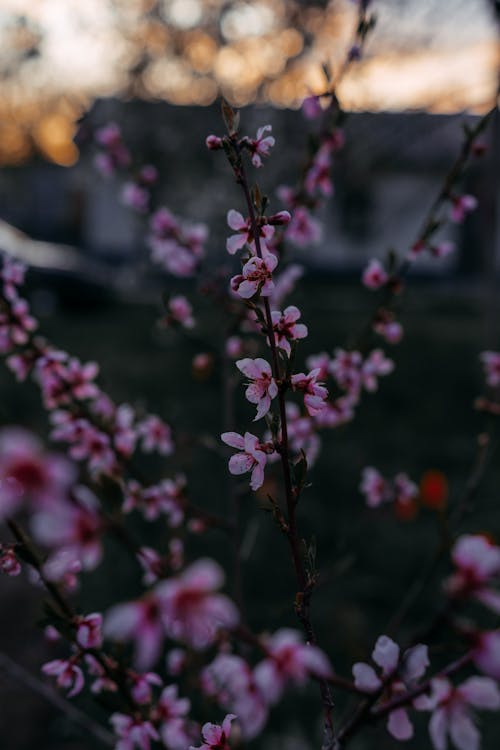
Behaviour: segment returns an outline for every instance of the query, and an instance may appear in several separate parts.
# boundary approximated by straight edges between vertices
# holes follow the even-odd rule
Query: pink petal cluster
[[[418,709],[432,711],[432,715],[429,725],[429,732],[434,750],[446,750],[449,736],[453,745],[459,750],[479,750],[480,742],[480,733],[475,725],[473,709],[478,709],[496,711],[500,708],[500,691],[494,681],[486,677],[480,677],[475,676],[467,679],[458,686],[454,687],[448,679],[440,677],[433,680],[430,696],[422,696],[418,701]]]
[[[224,582],[224,573],[218,564],[209,559],[199,559],[193,563],[180,574],[158,584],[157,591],[161,604],[162,618],[166,633],[170,638],[181,641],[198,650],[204,649],[213,643],[220,629],[230,629],[238,623],[239,615],[237,608],[228,597],[217,592]]]
[[[401,657],[399,646],[387,636],[383,635],[378,638],[372,653],[372,659],[379,668],[379,675],[371,665],[361,662],[354,664],[352,669],[355,685],[358,689],[367,693],[376,693],[383,690],[385,699],[389,699],[405,692],[410,687],[423,676],[429,664],[427,646],[419,644],[406,650]],[[413,735],[413,727],[410,721],[405,707],[399,707],[388,714],[387,729],[392,736],[399,740],[409,740]]]
[[[272,274],[278,263],[277,257],[273,254],[269,252],[265,252],[262,258],[257,256],[252,256],[244,265],[242,269],[242,273],[231,278],[231,290],[244,299],[249,299],[258,293],[262,296],[269,296],[274,288]]]
[[[362,275],[362,282],[365,287],[372,290],[377,290],[386,285],[390,277],[379,260],[373,259],[369,261],[369,262]]]
[[[114,713],[110,718],[115,733],[119,738],[114,750],[133,750],[137,748],[140,750],[150,750],[151,746],[151,740],[159,740],[160,736],[151,722],[135,716],[134,717],[119,713]]]
[[[75,662],[75,657],[68,660],[57,659],[47,663],[42,666],[42,672],[47,675],[55,677],[58,687],[68,690],[67,697],[73,697],[82,691],[85,683],[83,673],[81,669]]]
[[[368,507],[374,508],[388,502],[394,502],[406,504],[418,496],[418,486],[404,473],[398,473],[392,480],[388,480],[383,477],[378,470],[373,467],[365,467],[362,472],[362,480],[359,488],[361,493],[365,496],[366,503]]]
[[[267,460],[268,454],[272,452],[267,444],[262,444],[257,437],[250,433],[246,432],[244,436],[234,432],[226,432],[221,435],[221,439],[225,444],[237,449],[239,452],[231,457],[229,463],[229,470],[231,474],[236,475],[251,472],[251,478],[250,485],[251,489],[255,491],[262,486],[264,479],[264,470]]]
[[[164,688],[156,705],[154,710],[154,714],[159,724],[159,732],[165,746],[172,750],[186,750],[190,741],[189,732],[186,719],[190,708],[190,700],[186,698],[178,698],[178,685],[170,685]]]
[[[193,309],[187,298],[182,295],[177,295],[170,298],[168,304],[167,324],[172,321],[178,323],[183,327],[187,329],[193,328],[195,324],[195,320],[193,316]]]
[[[152,165],[144,165],[139,171],[135,178],[125,183],[122,190],[122,199],[123,203],[139,213],[146,213],[149,207],[151,196],[149,188],[158,180],[158,170]]]
[[[124,513],[128,513],[135,509],[140,510],[147,521],[154,521],[162,514],[166,516],[170,527],[175,528],[181,524],[184,518],[184,490],[187,482],[183,475],[179,475],[172,479],[166,479],[155,485],[143,487],[135,480],[129,480],[126,485],[122,509]]]
[[[467,215],[472,212],[477,208],[478,202],[476,198],[472,195],[464,194],[452,198],[450,212],[450,220],[456,223],[462,223]]]
[[[233,255],[247,244],[255,255],[256,250],[255,245],[255,238],[252,229],[251,223],[249,218],[245,219],[242,214],[235,210],[230,210],[227,215],[227,222],[230,228],[238,233],[232,235],[227,239],[226,248],[229,254]],[[259,223],[259,232],[261,251],[267,250],[266,241],[271,240],[274,233],[274,227],[268,223]]]
[[[236,714],[244,738],[250,740],[259,735],[267,720],[268,714],[268,706],[255,680],[253,671],[244,659],[234,654],[220,653],[203,671],[201,675],[201,687],[204,694],[217,700],[221,707]]]
[[[188,277],[194,274],[204,254],[204,244],[207,238],[208,232],[206,225],[202,224],[189,224],[178,219],[166,207],[161,207],[151,216],[149,244],[152,252],[152,260],[174,275],[180,277]]]
[[[204,724],[202,728],[202,734],[203,744],[197,747],[190,746],[189,750],[231,750],[229,743],[229,739],[231,730],[231,723],[237,717],[232,714],[228,714],[223,721],[222,725],[218,725],[211,723]]]
[[[319,381],[320,373],[320,369],[310,370],[309,374],[299,373],[291,376],[291,385],[294,390],[302,392],[304,396],[304,404],[309,415],[314,417],[321,412],[325,407],[325,402],[328,396],[328,391]]]
[[[463,535],[458,538],[452,549],[452,560],[457,570],[449,577],[445,584],[447,593],[454,598],[465,598],[472,597],[482,603],[497,614],[500,614],[500,592],[492,588],[491,584],[500,580],[500,548],[481,535]]]
[[[284,628],[279,630],[266,641],[267,657],[256,666],[254,672],[255,681],[263,697],[269,705],[276,703],[280,698],[286,686],[290,682],[297,685],[303,685],[310,677],[323,678],[327,679],[333,672],[327,656],[317,647],[303,642],[301,634],[297,631],[290,629]]]
[[[300,310],[294,306],[288,306],[283,312],[279,311],[272,311],[272,319],[274,335],[276,346],[285,351],[289,357],[291,353],[291,347],[290,342],[296,341],[305,338],[308,334],[308,330],[306,325],[297,322],[301,316]]]
[[[487,384],[493,388],[500,386],[500,352],[490,351],[481,352],[480,359],[483,365]]]
[[[260,158],[269,156],[270,150],[275,144],[275,140],[273,136],[265,134],[272,132],[272,125],[266,125],[259,128],[255,139],[251,139],[246,136],[243,140],[244,144],[249,151],[251,155],[252,164],[257,168],[263,166],[262,158]]]
[[[99,649],[102,645],[102,615],[99,613],[94,613],[84,616],[78,616],[75,621],[76,631],[76,641],[82,649]]]
[[[101,174],[107,177],[112,175],[119,169],[127,167],[130,163],[131,159],[130,154],[123,142],[119,126],[115,122],[110,122],[96,131],[95,136],[95,140],[99,150],[95,158],[95,165]]]
[[[0,572],[12,577],[18,576],[21,572],[21,565],[16,556],[15,551],[12,546],[0,545]]]
[[[254,421],[259,420],[268,413],[271,405],[271,400],[277,396],[278,392],[278,387],[272,375],[271,367],[267,361],[261,358],[253,359],[247,357],[236,362],[238,369],[248,378],[250,382],[246,390],[246,397],[249,402],[257,406],[257,411]]]
[[[327,145],[323,145],[318,150],[314,156],[312,162],[307,171],[304,181],[304,185],[306,192],[310,195],[314,195],[318,190],[325,196],[331,196],[333,193],[333,187],[330,175],[331,169],[331,153],[330,149]]]

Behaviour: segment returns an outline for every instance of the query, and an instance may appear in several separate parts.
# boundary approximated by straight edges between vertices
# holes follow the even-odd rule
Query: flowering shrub
[[[444,750],[449,739],[458,750],[477,750],[480,738],[472,710],[500,709],[500,634],[477,614],[473,604],[499,615],[500,548],[484,533],[458,533],[457,528],[486,465],[487,440],[482,440],[480,458],[463,501],[448,512],[443,492],[429,502],[429,477],[419,485],[399,466],[390,480],[372,465],[363,468],[360,490],[371,513],[382,513],[386,505],[403,518],[412,517],[421,506],[440,515],[444,536],[430,567],[385,631],[394,635],[430,575],[444,564],[438,617],[400,645],[388,634],[380,634],[370,657],[352,664],[352,679],[336,672],[337,654],[318,639],[312,606],[321,577],[316,569],[314,544],[305,542],[296,509],[305,502],[311,467],[321,453],[321,434],[352,421],[364,394],[374,394],[396,365],[379,343],[398,344],[403,332],[394,304],[421,252],[440,257],[452,248],[435,236],[449,221],[459,222],[477,206],[475,197],[459,193],[460,179],[487,118],[466,130],[464,145],[418,235],[400,261],[372,259],[362,274],[362,284],[380,297],[364,332],[348,347],[311,354],[302,366],[300,348],[311,327],[295,304],[283,305],[303,270],[287,260],[287,243],[307,244],[319,236],[319,223],[312,213],[333,190],[331,175],[335,155],[344,143],[339,105],[332,88],[303,102],[307,118],[325,118],[317,145],[297,187],[280,186],[278,212],[267,215],[268,202],[257,185],[251,189],[248,169],[262,169],[277,145],[268,124],[259,128],[255,139],[240,132],[239,115],[226,104],[222,105],[227,134],[207,136],[207,149],[226,158],[240,194],[228,213],[227,254],[235,259],[236,271],[214,295],[230,320],[221,358],[230,375],[226,382],[230,396],[241,380],[242,393],[254,410],[255,435],[244,421],[227,425],[216,452],[226,456],[224,445],[232,448],[227,471],[245,484],[231,483],[232,517],[219,516],[193,503],[188,476],[179,470],[166,478],[162,458],[176,459],[177,436],[167,420],[126,403],[117,403],[101,388],[97,362],[82,362],[43,337],[22,293],[25,267],[3,255],[0,273],[0,350],[16,380],[34,382],[52,426],[51,439],[63,447],[54,452],[23,427],[4,427],[0,432],[0,519],[11,532],[0,545],[0,571],[16,577],[28,566],[35,583],[47,592],[47,627],[61,645],[61,655],[40,667],[70,699],[86,690],[105,699],[116,750],[163,748],[174,750],[228,750],[258,740],[275,708],[291,691],[316,688],[323,729],[309,746],[340,750],[370,724],[383,723],[392,737],[402,742],[411,738],[420,712],[430,713],[429,734],[434,750]],[[267,633],[256,632],[247,618],[240,586],[229,595],[218,554],[191,558],[191,538],[219,528],[234,551],[231,566],[237,571],[242,561],[238,505],[248,486],[262,499],[289,547],[296,594],[288,606],[297,619],[294,629],[267,618]],[[125,172],[122,200],[147,219],[152,260],[177,277],[199,275],[207,227],[177,219],[166,207],[154,207],[152,187],[159,177],[154,165],[135,165],[116,123],[97,129],[95,165],[104,176]],[[106,537],[113,536],[132,557],[143,586],[130,601],[115,601],[103,612],[82,612],[76,601],[83,575],[102,566]],[[488,350],[480,356],[485,372],[485,393],[476,404],[489,420],[499,415],[500,353]],[[167,300],[161,324],[188,336],[197,326],[196,302],[176,293]],[[348,59],[357,58],[369,24],[366,2],[361,4],[357,42]],[[333,696],[344,691],[356,698],[355,710],[342,717]],[[212,366],[211,354],[200,352],[194,360],[198,373]],[[144,475],[151,454],[159,458],[160,474]],[[152,545],[144,528],[162,529]],[[128,517],[141,521],[133,531]]]

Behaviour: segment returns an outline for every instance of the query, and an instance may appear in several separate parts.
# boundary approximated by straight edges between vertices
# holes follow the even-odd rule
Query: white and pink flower
[[[236,361],[236,366],[250,381],[245,394],[248,401],[257,406],[257,411],[254,421],[259,420],[268,413],[271,405],[271,400],[277,396],[278,392],[278,387],[272,375],[271,367],[267,361],[261,358],[253,359],[247,358]]]

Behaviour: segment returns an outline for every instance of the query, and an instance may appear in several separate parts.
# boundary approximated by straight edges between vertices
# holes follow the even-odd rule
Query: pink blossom
[[[0,353],[5,353],[10,352],[15,346],[24,346],[29,340],[31,333],[36,329],[38,325],[35,319],[30,315],[28,303],[24,300],[20,298],[15,298],[10,304],[6,311],[0,311]]]
[[[462,223],[464,220],[467,214],[473,211],[477,208],[478,202],[474,196],[466,194],[459,196],[452,197],[452,203],[450,211],[450,220],[456,223]]]
[[[162,455],[167,456],[173,453],[174,448],[171,428],[156,415],[149,415],[138,424],[137,431],[142,439],[142,450],[147,453],[156,451]]]
[[[278,263],[277,257],[267,251],[263,257],[253,256],[246,262],[242,269],[242,273],[231,278],[231,289],[244,299],[249,299],[259,292],[263,296],[269,296],[275,286],[272,279],[272,274]]]
[[[236,231],[237,234],[232,235],[227,239],[226,246],[227,250],[230,255],[234,255],[239,250],[243,248],[245,244],[249,245],[253,253],[255,253],[255,239],[250,219],[244,219],[241,213],[235,210],[230,210],[227,215],[227,222],[230,228]],[[274,233],[274,227],[267,223],[261,223],[258,227],[259,235],[261,239],[261,250],[266,251],[266,241],[271,239]]]
[[[106,150],[96,155],[95,165],[104,176],[108,176],[114,173],[117,168],[122,168],[128,166],[130,162],[130,155],[122,140],[120,128],[116,123],[112,122],[96,130],[95,136],[96,142]]]
[[[192,564],[180,575],[162,582],[158,585],[157,590],[161,605],[162,618],[166,632],[173,639],[182,641],[199,650],[203,649],[213,643],[220,628],[232,628],[237,624],[239,617],[237,609],[227,596],[215,592],[224,584],[224,575],[220,566],[210,559],[200,559]]]
[[[188,300],[183,295],[177,295],[170,298],[168,306],[171,319],[181,324],[184,328],[189,329],[193,328],[195,324],[192,307]]]
[[[183,504],[183,493],[186,483],[184,475],[179,475],[173,479],[166,479],[159,483],[145,488],[134,480],[130,480],[126,485],[123,512],[128,513],[135,509],[141,510],[146,520],[151,521],[156,520],[161,514],[165,514],[168,518],[169,525],[174,528],[179,526],[182,522],[184,517]]]
[[[68,558],[79,561],[86,570],[94,569],[100,562],[102,555],[102,546],[101,541],[102,525],[98,510],[99,506],[97,499],[93,493],[82,485],[73,489],[74,502],[64,502],[53,504],[48,508],[34,514],[31,525],[33,535],[38,542],[59,551],[62,549],[66,551]]]
[[[104,625],[104,634],[112,640],[135,640],[135,651],[134,658],[138,669],[142,671],[146,670],[158,660],[164,639],[164,629],[162,621],[160,599],[154,591],[139,600],[123,604],[116,605],[110,609],[105,618]]]
[[[230,750],[229,742],[229,738],[231,730],[231,723],[237,717],[232,714],[228,714],[225,718],[221,726],[215,724],[209,723],[204,724],[202,728],[202,733],[203,745],[196,747],[190,746],[189,750]]]
[[[230,336],[225,343],[225,352],[227,357],[234,359],[240,357],[243,352],[243,340],[238,336]]]
[[[394,367],[393,361],[385,357],[383,351],[379,349],[374,349],[369,355],[362,364],[361,371],[361,380],[366,390],[371,392],[378,390],[378,378],[389,374],[393,371]]]
[[[474,644],[472,652],[473,661],[478,668],[487,675],[494,678],[496,680],[500,680],[500,630],[494,630],[492,631],[485,631],[474,635]]]
[[[90,689],[93,694],[98,694],[104,691],[111,692],[117,692],[118,688],[117,684],[109,677],[104,667],[95,657],[90,654],[85,654],[85,660],[88,672],[89,675],[96,678],[91,685]],[[103,658],[107,661],[110,667],[114,666],[113,662],[104,656]]]
[[[304,395],[304,404],[310,416],[314,416],[321,412],[325,406],[325,401],[328,395],[328,391],[318,380],[320,373],[320,369],[315,369],[310,371],[307,375],[303,373],[292,375],[291,379],[292,389],[301,391]]]
[[[291,242],[300,247],[304,247],[312,244],[316,244],[321,240],[322,232],[321,225],[317,219],[313,217],[308,209],[302,206],[298,206],[292,213],[292,218],[286,230],[285,235]]]
[[[164,566],[162,558],[153,548],[147,547],[141,547],[137,553],[137,558],[144,571],[143,581],[144,585],[150,585],[157,582],[160,578],[163,572]]]
[[[27,268],[23,263],[13,259],[6,255],[2,255],[2,267],[0,270],[0,279],[3,284],[3,293],[7,300],[14,301],[18,296],[18,292],[17,287],[24,285],[24,280]]]
[[[286,402],[286,411],[288,426],[288,434],[289,442],[292,453],[299,455],[304,451],[308,466],[312,466],[317,458],[320,448],[320,439],[316,432],[316,427],[313,420],[307,415],[302,415],[299,408],[295,403]]]
[[[290,356],[291,352],[290,342],[305,338],[308,334],[308,330],[306,325],[297,322],[301,316],[300,310],[294,306],[289,306],[283,311],[272,311],[272,319],[275,342],[278,347],[282,349]]]
[[[185,750],[188,744],[189,740],[188,734],[186,730],[186,716],[190,709],[190,701],[186,698],[178,698],[178,685],[171,685],[164,688],[155,708],[155,713],[158,719],[161,723],[159,731],[165,745],[172,750]]]
[[[236,362],[236,366],[250,381],[245,394],[248,401],[253,404],[257,405],[257,412],[254,421],[260,419],[268,413],[271,405],[271,400],[277,396],[278,392],[278,388],[272,374],[271,368],[268,362],[261,358],[254,359],[244,358]]]
[[[304,267],[298,264],[290,264],[278,275],[274,277],[274,288],[269,296],[270,305],[274,308],[278,308],[286,297],[292,292],[295,287],[295,282],[303,276],[304,272]]]
[[[364,494],[367,506],[373,508],[378,507],[383,503],[392,499],[392,495],[390,487],[378,470],[373,467],[365,467],[362,472],[362,480],[359,488],[362,494]]]
[[[452,551],[452,559],[457,569],[446,582],[446,589],[449,595],[456,597],[474,597],[496,613],[500,615],[500,593],[490,587],[491,582],[498,579],[500,575],[500,548],[481,535],[463,535],[456,541]]]
[[[209,231],[205,224],[190,224],[177,219],[166,207],[162,207],[153,214],[151,221],[151,234],[148,241],[152,251],[152,260],[162,266],[168,271],[176,276],[183,277],[191,276],[196,270],[200,261],[204,254],[204,245]]]
[[[403,337],[404,332],[401,323],[389,317],[384,317],[374,321],[373,328],[374,332],[383,337],[387,343],[396,344],[400,342]]]
[[[325,352],[319,352],[321,353],[310,355],[306,360],[306,364],[309,369],[319,369],[320,371],[319,376],[321,380],[325,380],[328,376],[330,364],[330,356]]]
[[[288,682],[300,685],[304,685],[309,677],[326,678],[331,677],[332,669],[327,656],[317,647],[303,642],[301,634],[294,630],[283,628],[270,637],[266,643],[268,656],[256,666],[254,673],[256,683],[267,702],[272,705],[279,700]]]
[[[76,640],[80,647],[86,649],[100,648],[102,645],[102,634],[101,630],[102,624],[102,615],[99,613],[93,613],[86,616],[78,616],[76,619]]]
[[[380,262],[373,258],[363,272],[362,281],[365,287],[373,290],[377,290],[386,285],[389,279],[389,276]]]
[[[150,193],[148,189],[134,181],[126,182],[122,189],[122,200],[125,205],[142,214],[146,213],[149,203],[150,197]]]
[[[333,193],[333,187],[330,176],[331,164],[330,148],[323,146],[317,152],[314,157],[311,165],[306,174],[304,182],[304,187],[309,195],[313,195],[318,190],[325,196],[331,196]]]
[[[0,545],[0,571],[5,574],[14,577],[21,573],[21,565],[15,554],[14,548]]]
[[[236,475],[248,472],[252,472],[250,485],[251,489],[255,491],[262,486],[264,479],[264,470],[267,459],[267,451],[263,450],[264,447],[260,442],[257,437],[250,433],[246,432],[244,436],[234,432],[226,432],[221,435],[222,441],[228,445],[239,450],[240,452],[232,456],[229,462],[229,470],[231,474]]]
[[[151,740],[160,740],[159,734],[150,721],[146,721],[136,716],[134,717],[119,713],[114,713],[110,718],[114,731],[119,738],[119,740],[115,747],[115,750],[134,750],[134,748],[139,748],[139,750],[150,750],[150,744]]]
[[[223,146],[223,142],[221,138],[217,136],[212,134],[207,137],[205,142],[208,149],[211,150],[220,150]]]
[[[455,251],[455,244],[450,241],[443,241],[435,245],[434,245],[429,248],[432,255],[438,258],[446,257]]]
[[[16,510],[23,500],[28,500],[37,509],[65,498],[76,477],[75,467],[62,456],[45,452],[41,443],[32,433],[20,427],[6,427],[0,430],[0,518]]]
[[[152,686],[162,686],[162,681],[158,674],[151,672],[147,672],[141,674],[130,672],[129,675],[132,685],[131,686],[131,695],[134,701],[140,705],[150,703],[152,699]]]
[[[360,352],[356,351],[348,351],[338,348],[334,352],[334,358],[330,361],[329,372],[334,378],[341,389],[351,392],[358,392],[361,386],[361,378],[362,356]]]
[[[491,350],[489,351],[485,351],[481,353],[480,358],[484,368],[487,384],[493,388],[500,386],[500,352],[496,352]]]
[[[215,697],[220,705],[227,710],[236,713],[243,737],[249,740],[257,736],[262,729],[267,719],[268,713],[267,704],[256,683],[252,670],[244,659],[234,654],[221,653],[204,669],[201,675],[201,686],[204,693],[209,696]]]
[[[432,691],[430,697],[419,701],[419,707],[425,710],[433,711],[429,726],[430,737],[435,750],[447,750],[447,734],[457,750],[479,750],[480,734],[474,723],[474,715],[470,708],[477,708],[485,710],[498,710],[500,706],[500,693],[496,684],[490,679],[486,677],[471,677],[455,688],[446,678],[437,678],[432,681]]]
[[[56,659],[45,664],[41,667],[43,673],[57,678],[56,682],[58,686],[69,691],[67,697],[73,697],[82,691],[84,684],[84,677],[81,669],[75,663],[74,658],[68,660]]]
[[[273,136],[266,136],[265,133],[272,131],[272,125],[266,125],[257,129],[257,134],[256,139],[245,138],[244,141],[252,156],[252,164],[257,168],[262,166],[262,161],[261,157],[266,157],[270,154],[270,149],[275,145],[275,140]]]

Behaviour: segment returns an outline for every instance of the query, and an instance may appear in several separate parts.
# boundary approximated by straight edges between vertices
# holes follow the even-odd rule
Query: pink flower
[[[306,174],[304,182],[304,187],[309,195],[313,195],[317,189],[325,196],[329,196],[333,194],[333,186],[330,178],[331,162],[330,150],[327,146],[323,146],[318,151],[314,157],[311,165]]]
[[[272,374],[271,368],[268,362],[261,358],[253,359],[245,358],[235,362],[238,369],[251,381],[246,390],[246,398],[251,403],[257,405],[257,412],[254,421],[260,419],[268,413],[271,404],[271,400],[277,396],[278,392],[278,388]]]
[[[220,150],[223,146],[223,142],[221,138],[217,136],[212,134],[207,137],[205,142],[208,149],[211,150]]]
[[[429,248],[431,253],[434,257],[439,258],[446,257],[455,251],[455,244],[450,241],[443,241]]]
[[[106,616],[104,624],[104,634],[112,640],[135,640],[135,663],[140,671],[146,670],[158,660],[164,638],[164,629],[161,616],[161,608],[159,598],[155,592],[151,592],[141,599],[137,601],[117,605],[111,608]]]
[[[362,472],[362,480],[359,488],[362,494],[364,494],[367,506],[373,508],[378,507],[383,503],[392,499],[392,495],[390,487],[378,470],[373,467],[365,467]]]
[[[244,436],[234,432],[226,432],[221,435],[222,441],[228,445],[239,450],[241,452],[232,456],[229,462],[229,470],[231,474],[236,475],[242,474],[248,472],[252,472],[250,485],[251,489],[255,491],[262,486],[264,479],[264,470],[267,459],[267,452],[263,450],[263,446],[260,442],[257,437],[250,433],[246,432]]]
[[[56,659],[45,664],[41,667],[43,673],[57,678],[56,682],[58,686],[69,691],[67,697],[73,697],[82,691],[84,684],[84,679],[82,671],[75,663],[74,658],[68,660]]]
[[[209,696],[215,697],[221,706],[227,710],[236,713],[243,737],[249,740],[257,736],[262,729],[267,719],[268,713],[267,705],[257,685],[252,671],[246,661],[239,656],[232,654],[221,653],[204,669],[201,675],[201,686],[204,693]]]
[[[162,681],[158,674],[151,672],[147,672],[142,674],[134,673],[129,673],[132,684],[131,689],[131,695],[134,701],[140,705],[150,703],[152,699],[152,686],[162,686]]]
[[[110,718],[114,731],[119,738],[114,750],[134,750],[134,748],[139,748],[139,750],[150,750],[150,740],[160,740],[159,734],[150,721],[146,721],[136,716],[134,717],[119,713],[114,713]]]
[[[242,269],[242,273],[231,278],[231,289],[244,299],[249,299],[259,292],[263,296],[269,296],[275,286],[272,279],[272,274],[278,263],[277,257],[271,253],[267,252],[262,258],[255,256],[251,257],[245,264]]]
[[[150,196],[149,190],[136,182],[131,181],[124,184],[122,191],[122,200],[125,205],[142,214],[146,213],[149,204]]]
[[[272,131],[272,125],[266,125],[258,129],[256,139],[245,138],[244,141],[252,156],[252,162],[255,167],[262,167],[262,161],[261,157],[268,156],[272,147],[275,143],[275,140],[273,136],[265,136],[265,133]]]
[[[225,352],[227,357],[234,359],[240,357],[243,352],[243,340],[238,336],[230,336],[225,343]]]
[[[238,233],[230,236],[227,240],[226,247],[229,254],[233,255],[247,244],[249,245],[253,253],[255,253],[255,239],[251,224],[250,219],[244,219],[241,213],[235,210],[230,210],[227,215],[227,222],[230,228]],[[266,223],[258,225],[259,235],[261,239],[261,249],[266,251],[266,240],[270,240],[275,232],[274,227]]]
[[[84,649],[99,649],[102,645],[102,634],[101,630],[102,624],[102,615],[99,613],[94,613],[86,616],[78,616],[76,620],[76,640],[79,646]]]
[[[389,277],[379,260],[372,259],[363,272],[362,279],[363,285],[372,290],[377,290],[386,285]]]
[[[187,731],[185,718],[190,709],[190,701],[186,698],[178,698],[178,685],[171,685],[164,688],[159,699],[155,709],[158,719],[161,723],[160,728],[160,734],[165,745],[172,750],[185,750],[189,741],[189,737]]]
[[[128,513],[135,509],[141,510],[146,520],[151,521],[156,520],[161,514],[165,514],[168,518],[169,525],[174,528],[179,526],[182,522],[184,517],[183,504],[183,493],[186,483],[185,476],[180,475],[172,479],[166,479],[156,485],[144,488],[134,480],[130,480],[126,485],[125,498],[123,506],[123,512]]]
[[[65,498],[76,476],[75,467],[62,456],[44,452],[42,444],[31,432],[20,427],[6,427],[0,430],[0,519],[18,509],[23,501],[29,501],[33,507],[38,509]]]
[[[277,631],[266,643],[268,657],[259,663],[254,670],[255,681],[266,701],[270,704],[276,703],[280,698],[288,681],[303,686],[309,677],[328,678],[333,672],[327,656],[317,647],[303,642],[301,634],[294,630],[284,628]]]
[[[298,264],[290,264],[278,275],[274,277],[274,288],[269,296],[269,300],[272,307],[277,308],[281,306],[281,304],[285,297],[291,293],[295,287],[295,282],[303,276],[304,272],[304,267]]]
[[[60,552],[64,550],[69,560],[80,562],[84,569],[91,570],[97,567],[102,557],[102,546],[101,542],[102,524],[99,514],[99,505],[96,497],[88,488],[80,486],[73,489],[73,502],[61,502],[35,514],[32,519],[31,526],[33,535],[37,541]]]
[[[466,195],[457,196],[452,198],[452,205],[450,211],[450,220],[456,223],[462,223],[464,220],[467,214],[473,211],[477,208],[478,202],[474,196],[466,194]]]
[[[500,593],[490,587],[489,584],[500,576],[500,548],[493,544],[482,535],[462,535],[456,542],[452,550],[452,559],[457,569],[446,582],[446,590],[450,596],[464,598],[471,596],[478,600],[497,614],[500,614]]]
[[[437,678],[432,681],[432,691],[429,698],[420,700],[418,705],[424,710],[433,711],[429,726],[430,737],[435,750],[446,750],[448,733],[456,750],[479,750],[480,735],[474,723],[474,715],[470,708],[477,708],[487,710],[498,710],[500,706],[500,693],[496,684],[490,679],[486,677],[471,677],[455,688],[446,678]]]
[[[203,724],[202,731],[203,745],[196,747],[190,746],[189,750],[230,750],[229,742],[229,738],[231,730],[231,723],[237,717],[232,714],[228,714],[225,718],[221,726],[210,723]]]
[[[491,350],[489,351],[485,351],[481,353],[480,358],[484,368],[487,384],[493,388],[500,386],[500,352],[496,352]]]
[[[316,244],[321,240],[322,232],[321,225],[317,219],[313,217],[308,209],[302,206],[297,206],[292,214],[292,218],[286,230],[285,234],[286,238],[299,247],[303,247],[312,244]]]
[[[356,351],[348,351],[338,348],[334,352],[334,357],[331,361],[329,367],[329,372],[334,378],[341,389],[351,392],[357,393],[361,386],[361,376],[362,356],[360,352]]]
[[[378,378],[389,374],[393,371],[394,367],[393,361],[385,357],[383,351],[379,349],[374,349],[369,355],[362,364],[361,371],[361,380],[366,390],[372,392],[378,390]]]
[[[171,428],[156,415],[148,415],[137,427],[137,432],[142,438],[142,450],[146,453],[150,453],[156,451],[162,455],[167,456],[172,454],[174,449]]]
[[[396,344],[400,342],[404,333],[402,324],[388,316],[383,316],[374,322],[373,327],[374,332],[383,337],[387,343]]]
[[[0,571],[9,576],[14,577],[21,573],[21,565],[16,556],[13,548],[0,545]]]
[[[290,356],[291,350],[290,341],[300,340],[308,336],[308,330],[306,325],[297,322],[301,316],[300,310],[294,306],[289,306],[283,311],[272,311],[272,319],[275,342],[278,347],[282,349]]]
[[[483,672],[496,680],[500,680],[500,630],[492,630],[479,633],[474,635],[475,642],[472,653],[475,665]]]
[[[328,391],[324,386],[317,382],[320,373],[320,369],[316,369],[310,371],[307,375],[303,373],[292,375],[291,379],[292,389],[302,391],[304,395],[304,404],[310,416],[315,416],[325,408],[325,401],[328,396]]]
[[[316,432],[316,426],[313,420],[307,415],[302,415],[298,406],[294,403],[286,402],[286,411],[288,426],[288,435],[290,447],[294,454],[300,455],[301,451],[305,453],[308,466],[312,466],[317,458],[320,448],[320,439]]]
[[[220,566],[210,559],[200,559],[192,564],[180,575],[160,583],[156,588],[161,604],[162,619],[167,635],[173,639],[183,641],[199,651],[213,643],[220,628],[233,628],[239,620],[237,608],[229,598],[216,592],[224,584],[224,574]]]
[[[181,324],[184,328],[189,329],[193,328],[195,324],[192,307],[188,300],[183,295],[178,295],[170,298],[168,305],[170,315],[173,320]]]
[[[30,315],[28,303],[23,299],[16,297],[10,303],[8,310],[0,312],[0,353],[5,353],[10,352],[15,346],[24,346],[29,340],[31,334],[38,326],[36,320]]]

